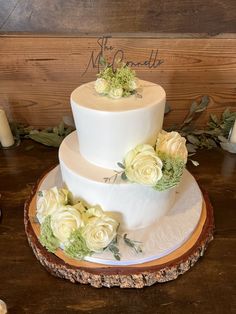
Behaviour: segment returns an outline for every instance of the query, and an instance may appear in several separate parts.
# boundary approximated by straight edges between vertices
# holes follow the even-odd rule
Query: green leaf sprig
[[[110,251],[113,255],[116,260],[120,260],[121,258],[120,252],[118,247],[118,243],[117,236],[116,236],[105,249]]]
[[[197,149],[211,149],[220,146],[222,141],[222,137],[228,137],[230,131],[233,126],[234,122],[236,118],[236,112],[230,112],[228,107],[218,118],[215,114],[210,114],[209,120],[205,129],[196,129],[192,123],[199,117],[201,113],[207,109],[209,102],[209,97],[204,95],[198,104],[195,100],[192,104],[187,115],[179,126],[176,126],[171,129],[177,131],[186,138],[187,142],[187,148],[189,153],[194,154]]]
[[[47,146],[54,147],[59,147],[64,138],[73,131],[74,131],[74,127],[66,126],[62,121],[58,126],[51,128],[46,128],[42,130],[34,128],[35,127],[30,126],[26,126],[23,124],[19,124],[14,122],[12,123],[11,124],[11,129],[15,138],[15,139],[19,140],[21,138],[28,138],[32,140],[40,143]]]
[[[142,243],[139,241],[132,240],[127,237],[127,234],[124,234],[123,239],[125,244],[131,248],[138,254],[138,253],[142,253],[143,252],[140,244]]]
[[[123,181],[127,180],[127,177],[125,173],[125,166],[120,162],[117,163],[117,164],[122,170],[120,171],[114,170],[114,175],[113,175],[110,177],[104,177],[103,179],[105,183],[115,183],[119,175]]]

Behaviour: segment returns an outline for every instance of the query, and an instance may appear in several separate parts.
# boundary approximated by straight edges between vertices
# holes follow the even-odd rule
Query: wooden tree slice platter
[[[40,232],[40,228],[39,224],[35,222],[36,210],[36,200],[38,188],[44,178],[50,170],[35,184],[29,197],[25,204],[24,215],[25,231],[30,245],[36,257],[40,262],[52,275],[69,280],[74,283],[78,283],[89,284],[95,287],[107,287],[118,286],[121,288],[140,288],[151,285],[176,279],[179,275],[184,273],[191,268],[204,253],[209,243],[213,238],[214,222],[213,213],[213,209],[210,203],[207,193],[203,191],[203,200],[202,213],[198,224],[194,232],[188,240],[180,247],[171,253],[163,257],[146,263],[127,266],[110,266],[84,261],[80,261],[72,259],[65,255],[60,248],[53,254],[48,252],[40,243],[38,239]]]

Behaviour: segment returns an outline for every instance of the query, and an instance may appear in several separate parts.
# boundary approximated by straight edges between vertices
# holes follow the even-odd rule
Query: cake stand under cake
[[[177,235],[178,241],[170,244],[160,250],[158,245],[156,255],[151,252],[152,256],[137,257],[137,264],[129,255],[123,263],[116,262],[112,263],[110,259],[105,256],[100,258],[96,256],[88,261],[81,261],[69,258],[64,254],[62,250],[58,249],[55,254],[49,253],[40,243],[38,239],[40,230],[40,226],[35,220],[37,193],[40,189],[52,187],[51,184],[58,185],[62,184],[60,177],[60,169],[57,167],[50,170],[40,179],[32,190],[29,199],[26,201],[24,214],[25,228],[28,240],[37,258],[46,269],[53,275],[70,280],[72,282],[90,284],[95,287],[107,287],[118,286],[122,288],[141,288],[145,286],[149,286],[157,282],[164,282],[175,279],[192,267],[203,254],[208,244],[213,238],[213,230],[214,226],[213,215],[213,210],[206,193],[203,193],[202,204],[202,208],[199,217],[196,216],[197,223],[193,230],[190,230],[194,222],[190,223],[188,232],[189,232],[188,238],[184,239],[185,235]],[[168,233],[168,227],[161,230]],[[199,212],[195,209],[195,215]],[[167,219],[166,223],[168,223],[168,217],[163,217]],[[179,194],[184,192],[180,189]],[[185,179],[186,181],[188,177],[187,174]],[[155,225],[154,228],[149,230],[155,230]],[[164,240],[166,235],[163,234]],[[183,219],[188,219],[187,216]],[[153,248],[155,252],[155,245]]]

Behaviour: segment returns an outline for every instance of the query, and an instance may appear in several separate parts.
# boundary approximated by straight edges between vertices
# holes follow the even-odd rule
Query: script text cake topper
[[[98,73],[100,70],[100,59],[106,54],[107,59],[107,53],[110,60],[109,63],[113,66],[117,59],[131,67],[145,67],[150,69],[154,69],[160,66],[165,61],[157,56],[159,52],[158,49],[148,51],[148,54],[146,58],[140,61],[134,60],[126,60],[125,55],[125,50],[116,48],[109,43],[110,36],[105,37],[98,37],[97,43],[99,47],[99,51],[92,50],[87,64],[85,70],[82,74],[82,76],[86,74],[89,69],[97,69]]]

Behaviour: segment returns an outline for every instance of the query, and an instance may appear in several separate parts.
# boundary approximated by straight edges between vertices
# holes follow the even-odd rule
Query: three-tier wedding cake
[[[37,217],[41,227],[40,241],[51,253],[60,248],[68,255],[73,258],[112,264],[109,254],[113,254],[118,262],[125,255],[124,264],[135,263],[137,257],[127,252],[124,243],[137,253],[143,254],[138,263],[144,262],[164,255],[173,250],[184,242],[194,230],[200,216],[201,200],[197,206],[192,191],[197,189],[191,183],[190,175],[185,173],[184,168],[187,161],[187,151],[184,138],[176,132],[166,132],[162,130],[166,98],[165,90],[157,84],[136,79],[135,72],[123,65],[115,70],[108,64],[95,82],[84,84],[74,90],[71,95],[71,104],[76,130],[65,138],[59,149],[60,172],[63,186],[40,191],[37,204]],[[193,211],[185,210],[186,200],[177,197],[179,184],[182,180],[183,172],[185,176],[185,192],[192,194]],[[140,239],[129,238],[129,234]],[[144,253],[141,244],[146,245]],[[100,260],[99,254],[103,254]]]

